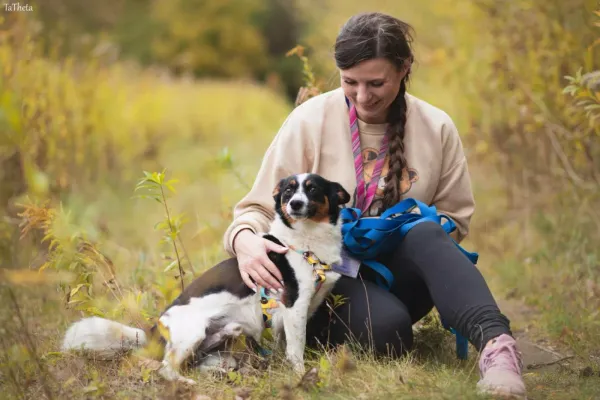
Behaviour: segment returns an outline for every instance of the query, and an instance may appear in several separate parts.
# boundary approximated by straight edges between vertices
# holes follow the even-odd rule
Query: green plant
[[[570,95],[574,98],[574,104],[578,110],[583,112],[588,119],[589,127],[600,133],[600,71],[598,70],[583,74],[581,67],[577,72],[575,76],[564,76],[570,83],[565,88],[563,92]]]
[[[163,205],[165,212],[165,220],[157,222],[154,228],[157,230],[161,230],[164,234],[161,240],[161,243],[172,245],[176,257],[165,267],[164,272],[168,272],[176,266],[178,267],[181,286],[181,291],[185,289],[184,280],[185,272],[182,265],[182,258],[177,243],[187,258],[193,275],[195,275],[194,270],[180,237],[181,228],[187,221],[184,214],[174,215],[170,212],[167,202],[167,192],[175,193],[174,185],[177,181],[176,179],[166,180],[165,169],[161,172],[154,172],[152,173],[144,171],[144,177],[140,179],[135,188],[135,191],[146,190],[146,194],[139,195],[140,198],[149,198],[154,200]]]
[[[47,251],[46,260],[39,269],[40,273],[47,269],[68,273],[69,278],[65,281],[61,281],[60,286],[65,294],[67,305],[86,314],[91,315],[105,316],[106,312],[93,305],[94,279],[97,273],[102,279],[102,285],[110,290],[116,300],[123,299],[121,288],[116,278],[114,266],[111,260],[101,252],[85,231],[77,228],[72,222],[70,213],[61,206],[59,210],[49,207],[47,202],[41,205],[31,201],[19,205],[23,210],[18,214],[21,219],[20,226],[22,239],[35,230],[41,230],[43,234],[42,243],[47,243]]]

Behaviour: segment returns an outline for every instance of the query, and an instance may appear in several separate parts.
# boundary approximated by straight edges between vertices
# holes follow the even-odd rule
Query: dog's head
[[[314,222],[336,224],[338,220],[341,206],[350,200],[350,195],[339,183],[328,180],[317,174],[296,174],[280,180],[273,192],[275,203],[275,210],[287,226],[291,228],[294,223],[298,221],[310,220]]]

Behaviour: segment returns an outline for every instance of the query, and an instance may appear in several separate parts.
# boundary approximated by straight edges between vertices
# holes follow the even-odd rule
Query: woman
[[[341,88],[317,96],[296,107],[284,123],[266,153],[252,189],[235,207],[233,220],[224,237],[225,250],[238,259],[242,276],[248,287],[259,285],[276,289],[281,288],[281,275],[267,257],[267,251],[285,252],[287,250],[257,236],[256,232],[265,231],[274,214],[271,193],[281,177],[300,172],[314,172],[341,183],[353,195],[352,206],[364,209],[364,215],[375,216],[404,198],[411,197],[431,205],[451,218],[457,227],[453,238],[459,243],[467,235],[474,208],[474,203],[467,163],[456,127],[447,113],[405,92],[413,59],[409,25],[380,12],[355,15],[341,29],[335,44],[335,59],[341,75]],[[394,275],[394,284],[389,292],[376,284],[376,272],[361,264],[359,278],[342,277],[333,292],[348,299],[335,312],[343,323],[329,324],[328,308],[322,307],[309,321],[308,340],[314,342],[342,343],[349,337],[384,354],[404,352],[412,347],[412,325],[426,315],[435,305],[444,319],[481,351],[479,388],[488,392],[525,395],[521,358],[510,330],[509,321],[500,311],[482,276],[474,265],[464,256],[438,224],[426,222],[414,226],[394,252],[380,256],[380,260]],[[376,190],[361,190],[365,183]]]

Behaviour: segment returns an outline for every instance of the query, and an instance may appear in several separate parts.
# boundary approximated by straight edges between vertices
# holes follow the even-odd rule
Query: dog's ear
[[[336,182],[332,182],[331,185],[332,189],[332,197],[336,199],[337,200],[339,204],[347,204],[350,199],[350,194],[344,189],[342,185]]]
[[[277,202],[278,202],[280,197],[281,197],[281,192],[283,188],[284,182],[285,184],[285,180],[283,177],[274,188],[272,193],[273,199]]]

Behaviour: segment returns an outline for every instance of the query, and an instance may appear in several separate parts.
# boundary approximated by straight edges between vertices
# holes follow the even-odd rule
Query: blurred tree
[[[156,0],[152,4],[150,17],[159,22],[162,28],[160,34],[153,38],[153,52],[157,61],[172,68],[178,72],[190,72],[200,76],[233,77],[251,77],[257,73],[264,73],[267,63],[268,50],[266,40],[261,34],[258,24],[261,14],[265,12],[265,3],[261,0]]]
[[[284,56],[289,50],[297,45],[303,33],[307,28],[306,18],[302,17],[296,0],[267,0],[267,11],[261,24],[263,28],[263,32],[268,44],[268,49],[271,59],[271,67],[272,73],[276,74],[289,98],[294,100],[299,89],[303,85],[302,70],[302,65],[298,60]]]

